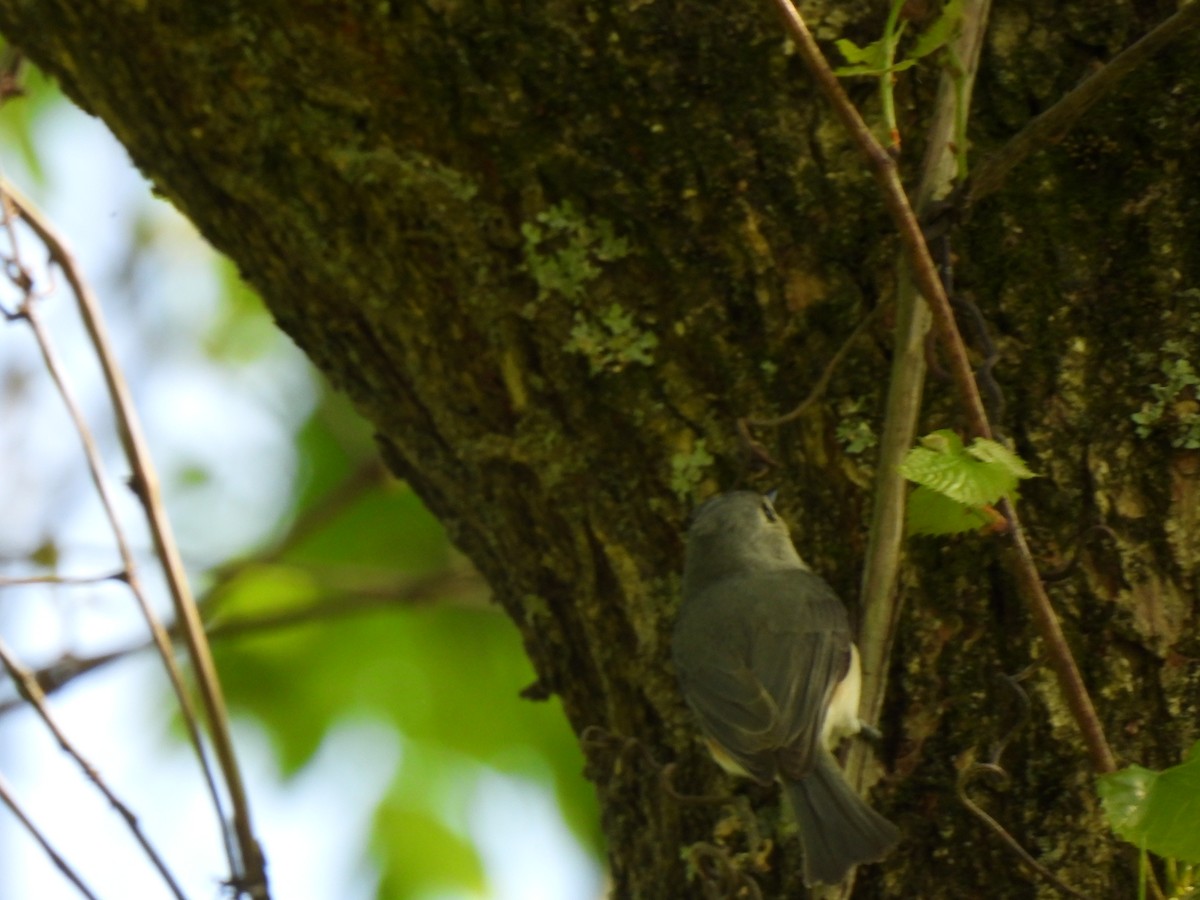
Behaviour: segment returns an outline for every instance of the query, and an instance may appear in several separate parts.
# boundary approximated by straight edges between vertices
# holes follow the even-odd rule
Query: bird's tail
[[[798,823],[804,858],[804,882],[808,886],[818,883],[837,885],[854,865],[881,860],[898,841],[899,831],[894,825],[870,807],[850,786],[830,752],[822,748],[818,752],[814,769],[800,780],[785,780],[784,783]]]

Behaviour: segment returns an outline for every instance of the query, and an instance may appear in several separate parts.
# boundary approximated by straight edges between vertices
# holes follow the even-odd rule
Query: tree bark
[[[686,516],[697,497],[758,481],[734,425],[739,416],[781,413],[802,398],[854,325],[892,294],[896,243],[869,176],[787,47],[769,4],[654,0],[622,4],[402,2],[69,3],[63,0],[0,0],[0,30],[116,134],[145,173],[237,264],[287,332],[375,424],[388,463],[415,488],[481,570],[520,631],[539,677],[531,697],[557,695],[585,747],[603,811],[616,897],[705,897],[722,865],[758,881],[764,897],[799,896],[799,852],[773,793],[725,782],[699,748],[667,658]],[[1193,160],[1200,133],[1195,39],[1156,59],[1063,139],[1028,162],[952,233],[959,291],[980,313],[992,338],[975,344],[982,360],[994,344],[993,416],[1041,478],[1026,488],[1021,507],[1047,570],[1075,560],[1051,590],[1115,750],[1123,761],[1166,767],[1200,734],[1197,576],[1200,562],[1200,415],[1180,365],[1200,358],[1200,189]],[[935,898],[1050,896],[956,798],[957,774],[1008,735],[1002,762],[1013,780],[1002,794],[973,781],[969,792],[1045,865],[1091,898],[1132,896],[1133,856],[1106,831],[1077,731],[1050,674],[1038,667],[1016,689],[1000,679],[1036,663],[1040,652],[994,536],[912,541],[880,754],[889,772],[873,800],[901,826],[906,840],[885,864],[861,872],[856,895]],[[873,456],[863,441],[881,422],[889,348],[886,315],[836,373],[824,398],[794,424],[757,435],[781,466],[769,474],[802,552],[853,605],[869,511]],[[1017,1],[995,10],[972,115],[973,154],[985,154],[1170,10],[1122,0],[1095,9]],[[813,2],[804,8],[820,39],[878,37],[887,4]],[[905,172],[914,171],[937,74],[925,63],[898,81]],[[663,784],[661,766],[674,761],[676,790],[748,793],[759,818],[713,831],[729,806],[682,804]],[[950,389],[934,377],[928,393],[927,429],[958,424]],[[870,84],[849,83],[869,117],[877,112]],[[710,880],[687,871],[684,848]]]

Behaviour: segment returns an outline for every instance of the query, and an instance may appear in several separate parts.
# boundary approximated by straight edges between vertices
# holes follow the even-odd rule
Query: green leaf
[[[921,437],[918,446],[909,451],[899,468],[902,475],[919,486],[909,498],[908,529],[910,534],[951,534],[975,530],[993,521],[983,510],[1007,495],[1015,495],[1019,479],[1037,477],[1016,454],[997,441],[977,439],[967,448],[953,430],[943,429]]]
[[[911,481],[929,488],[967,506],[978,507],[992,504],[1015,490],[1019,479],[1034,476],[1018,456],[994,441],[977,440],[967,449],[953,431],[941,430],[922,437],[919,446],[909,451],[900,467],[900,472]]]
[[[1016,487],[1017,478],[1001,466],[981,462],[964,453],[944,454],[924,448],[915,448],[909,451],[900,467],[900,473],[915,483],[926,486],[960,503],[972,506],[993,504]]]
[[[835,45],[849,63],[868,66],[874,69],[880,69],[886,64],[883,41],[876,41],[864,47],[860,47],[849,39],[840,39],[835,41]]]
[[[867,65],[856,65],[837,67],[834,71],[838,77],[865,76],[869,76],[876,77],[883,74],[884,70],[872,65]]]
[[[915,61],[929,55],[944,46],[955,37],[963,19],[962,0],[949,0],[938,17],[919,36],[912,47],[905,55],[905,59]]]
[[[915,489],[909,497],[907,512],[907,526],[909,535],[945,535],[976,531],[990,523],[990,519],[977,508],[959,503],[927,487],[922,486]]]
[[[214,263],[221,286],[221,304],[215,321],[204,339],[205,350],[211,359],[232,364],[249,362],[260,358],[280,343],[279,330],[255,291],[243,280],[235,266],[223,257]]]
[[[835,74],[842,77],[855,75],[880,76],[909,68],[916,63],[915,59],[898,63],[894,63],[894,53],[896,45],[905,29],[905,23],[901,23],[889,40],[886,36],[861,48],[849,39],[839,39],[834,43],[850,65],[835,69]]]
[[[942,429],[918,438],[920,446],[943,453],[951,454],[960,452],[965,448],[961,439],[952,429]]]
[[[1200,863],[1200,777],[1200,741],[1189,750],[1184,763],[1160,772],[1134,766],[1100,777],[1097,787],[1113,830],[1123,839],[1160,856],[1193,864]]]
[[[441,819],[427,810],[408,808],[388,802],[381,806],[375,821],[375,854],[382,868],[378,897],[410,897],[423,895],[437,888],[450,888],[482,894],[487,886],[481,862],[471,842],[447,827]]]
[[[1018,455],[1003,445],[993,440],[977,438],[967,450],[972,457],[986,463],[994,463],[1001,466],[1018,479],[1027,479],[1037,477],[1026,465]]]

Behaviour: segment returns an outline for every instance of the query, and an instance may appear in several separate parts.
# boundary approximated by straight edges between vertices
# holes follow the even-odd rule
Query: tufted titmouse
[[[798,554],[770,499],[749,490],[716,495],[697,510],[687,536],[682,605],[674,631],[672,653],[685,699],[699,719],[714,757],[725,770],[768,784],[777,779],[783,784],[795,813],[803,847],[805,885],[840,883],[853,865],[881,860],[899,838],[897,828],[867,805],[847,783],[831,751],[842,738],[859,733],[865,727],[858,717],[860,670],[845,608],[828,583],[811,572]]]

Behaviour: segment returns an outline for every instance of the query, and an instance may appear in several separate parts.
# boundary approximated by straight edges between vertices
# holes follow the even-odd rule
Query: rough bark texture
[[[895,243],[866,173],[786,47],[768,4],[654,0],[619,4],[474,2],[76,2],[0,0],[0,30],[111,128],[154,183],[238,264],[286,330],[376,425],[389,462],[419,492],[490,581],[523,635],[543,692],[557,694],[578,733],[594,725],[615,739],[587,741],[619,897],[700,897],[680,850],[712,836],[723,808],[681,805],[665,793],[648,757],[619,743],[634,737],[691,792],[724,787],[698,750],[667,659],[685,517],[694,496],[746,483],[748,471],[732,424],[738,416],[783,411],[803,396],[850,328],[890,293]],[[1200,480],[1194,389],[1163,371],[1200,355],[1200,168],[1200,88],[1191,39],[1144,70],[1064,140],[1027,164],[955,233],[959,285],[986,317],[1001,356],[994,372],[1007,404],[998,420],[1042,478],[1028,487],[1021,505],[1048,569],[1078,553],[1078,565],[1052,590],[1117,753],[1126,761],[1168,766],[1200,733],[1196,579],[1200,569]],[[956,800],[956,771],[1014,726],[1018,703],[998,676],[1023,670],[1039,653],[995,539],[976,537],[914,544],[881,752],[892,774],[874,793],[907,837],[889,862],[861,873],[857,895],[935,898],[1048,896]],[[800,548],[848,599],[856,593],[873,460],[852,438],[879,425],[888,351],[886,320],[838,372],[824,401],[796,424],[765,435]],[[1132,896],[1132,858],[1105,832],[1085,756],[1052,679],[1039,668],[1024,683],[1032,707],[1002,759],[1013,779],[1006,792],[972,791],[1045,864],[1092,898]],[[1044,4],[1017,0],[996,9],[972,118],[977,154],[990,151],[1080,78],[1171,11],[1166,3]],[[741,858],[768,897],[799,896],[796,840],[778,832],[777,797],[750,791],[772,850]],[[878,36],[886,4],[813,2],[805,10],[822,38]],[[906,160],[915,160],[936,76],[925,66],[900,82]],[[956,422],[948,390],[933,381],[928,427]],[[1160,385],[1141,437],[1132,418]],[[754,843],[736,829],[724,839],[733,854]],[[871,114],[875,93],[866,83],[852,89]]]

